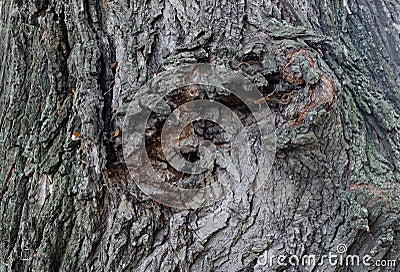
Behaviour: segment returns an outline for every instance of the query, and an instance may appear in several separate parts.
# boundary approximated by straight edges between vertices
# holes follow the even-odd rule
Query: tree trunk
[[[400,271],[400,261],[391,267],[335,265],[325,262],[320,265],[293,265],[289,263],[264,262],[269,255],[302,256],[315,254],[318,262],[327,254],[345,250],[344,254],[372,257],[370,263],[380,260],[400,260],[400,111],[399,105],[400,89],[400,3],[394,0],[272,1],[268,0],[220,1],[140,1],[42,1],[0,0],[0,60],[0,145],[0,271]],[[246,190],[237,195],[230,195],[210,206],[186,210],[161,205],[145,195],[134,183],[124,162],[121,138],[126,108],[141,87],[172,67],[190,63],[212,63],[239,71],[257,86],[275,115],[276,137],[276,156],[270,175],[256,177],[266,182],[262,190]]]

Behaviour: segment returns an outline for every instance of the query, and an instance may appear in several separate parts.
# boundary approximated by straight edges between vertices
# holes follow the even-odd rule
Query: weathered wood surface
[[[350,254],[370,254],[375,259],[398,259],[400,255],[400,133],[399,105],[400,91],[399,71],[400,59],[400,3],[394,0],[272,1],[263,0],[217,1],[154,1],[26,1],[0,0],[0,23],[0,271],[253,271],[306,271],[306,268],[256,266],[258,258],[267,250],[272,254],[324,254],[335,251],[338,244],[345,244]],[[264,190],[242,195],[238,203],[230,201],[197,210],[182,211],[159,205],[142,194],[130,179],[123,163],[120,135],[114,132],[122,126],[124,108],[138,89],[156,74],[177,64],[209,62],[240,70],[269,94],[268,105],[276,114],[277,140],[276,160]],[[398,271],[399,261],[397,268],[333,267],[326,264],[311,271]],[[75,132],[78,141],[71,139]]]

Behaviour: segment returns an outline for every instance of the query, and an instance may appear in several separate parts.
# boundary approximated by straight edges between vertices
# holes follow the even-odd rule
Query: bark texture
[[[326,0],[302,1],[240,0],[236,1],[182,0],[89,1],[73,0],[0,0],[0,221],[0,271],[399,271],[400,261],[391,268],[334,266],[298,267],[276,265],[269,267],[257,265],[257,260],[264,254],[324,254],[335,251],[338,244],[346,244],[349,254],[369,254],[375,259],[400,259],[400,110],[399,106],[400,90],[400,3],[395,0]],[[120,130],[124,117],[124,108],[138,89],[160,72],[176,65],[197,62],[221,64],[241,71],[258,86],[275,114],[278,140],[276,158],[271,174],[266,179],[266,188],[254,192],[242,191],[238,202],[228,198],[212,206],[196,210],[178,210],[160,205],[147,198],[130,179],[123,161]]]

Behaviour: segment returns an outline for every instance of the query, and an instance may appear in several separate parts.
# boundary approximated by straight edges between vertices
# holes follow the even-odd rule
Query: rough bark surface
[[[399,106],[400,90],[400,3],[395,0],[344,0],[288,1],[254,0],[224,1],[195,0],[47,1],[0,0],[0,147],[0,271],[399,271],[400,263],[391,268],[322,266],[317,267],[259,266],[256,261],[264,254],[324,254],[335,251],[339,244],[347,244],[349,254],[370,254],[375,259],[400,259],[400,110]],[[124,119],[124,108],[138,89],[160,72],[176,65],[197,62],[221,64],[240,71],[257,85],[275,114],[278,140],[276,158],[271,174],[266,179],[265,189],[254,192],[242,191],[238,201],[229,198],[212,206],[196,210],[177,210],[155,203],[137,189],[124,166],[119,129]]]

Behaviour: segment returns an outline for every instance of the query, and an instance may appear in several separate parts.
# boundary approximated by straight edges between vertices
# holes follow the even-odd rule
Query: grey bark
[[[369,254],[375,259],[399,259],[400,255],[400,143],[399,98],[400,2],[393,0],[317,1],[283,1],[251,0],[235,1],[85,1],[44,1],[0,0],[0,49],[0,271],[343,271],[399,271],[400,261],[391,268],[334,266],[298,267],[284,266],[262,267],[256,263],[265,251],[271,254],[321,255],[336,251],[338,244],[346,244],[349,254]],[[217,63],[240,71],[257,84],[277,117],[277,154],[271,174],[267,177],[265,189],[251,193],[244,191],[238,204],[231,199],[202,209],[182,211],[157,204],[142,193],[130,178],[123,162],[119,129],[124,119],[123,110],[137,90],[159,72],[180,64],[199,62]],[[79,140],[70,137],[75,133]]]

